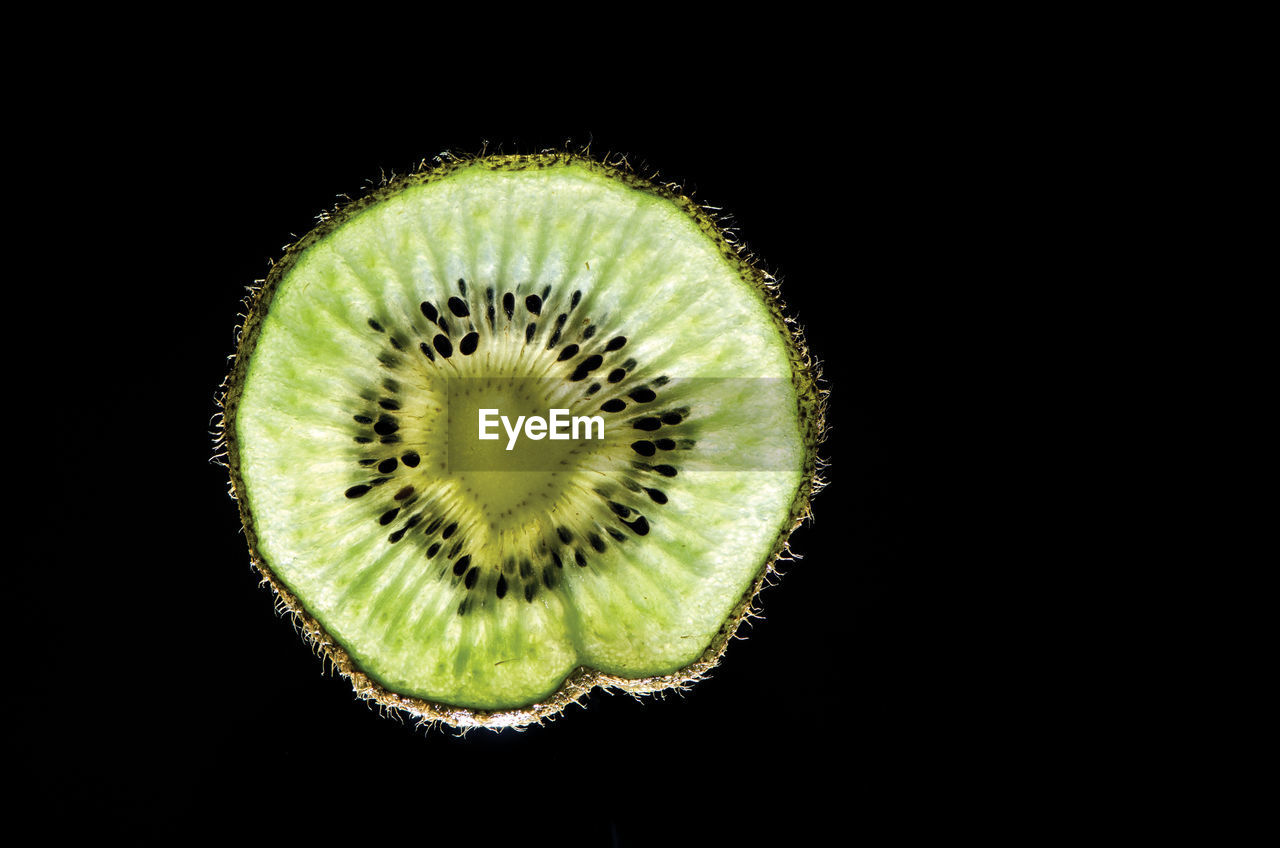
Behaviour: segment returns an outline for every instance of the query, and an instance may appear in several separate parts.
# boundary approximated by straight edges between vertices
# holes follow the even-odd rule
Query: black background
[[[235,92],[206,90],[197,107],[165,111],[127,105],[117,119],[131,128],[95,159],[101,226],[128,219],[130,238],[112,238],[87,286],[80,321],[109,321],[120,335],[94,366],[107,395],[103,417],[59,425],[126,468],[84,483],[99,507],[66,531],[91,548],[87,595],[106,615],[67,614],[37,685],[45,693],[17,734],[16,751],[29,760],[42,803],[88,805],[98,823],[145,830],[222,833],[257,824],[295,834],[520,833],[531,838],[576,830],[583,844],[644,844],[673,833],[747,842],[784,824],[792,838],[809,841],[852,815],[891,819],[921,796],[945,762],[935,731],[949,696],[932,676],[938,649],[923,599],[929,529],[917,519],[930,428],[928,390],[938,357],[951,245],[943,221],[953,220],[957,168],[937,138],[954,128],[890,101],[846,98],[826,87],[810,96],[769,96],[746,111],[697,102],[661,113],[604,114],[589,105],[550,115],[531,104],[449,111],[434,105],[362,126],[357,114],[313,113],[292,103],[241,105]],[[589,143],[594,153],[620,152],[720,209],[782,285],[783,298],[804,327],[830,389],[827,488],[814,500],[815,521],[797,531],[782,580],[762,594],[763,619],[746,626],[712,676],[685,693],[643,700],[597,692],[549,724],[519,732],[417,730],[354,700],[348,683],[324,672],[252,571],[224,470],[211,462],[214,401],[231,352],[244,289],[336,199],[445,150],[474,154],[487,142],[489,152],[527,152]],[[88,685],[64,688],[71,667]]]

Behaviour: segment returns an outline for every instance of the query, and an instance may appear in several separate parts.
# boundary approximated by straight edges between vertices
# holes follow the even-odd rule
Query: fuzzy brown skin
[[[825,432],[826,390],[820,387],[821,366],[810,357],[801,329],[786,315],[774,278],[761,269],[713,216],[675,186],[637,175],[622,158],[595,160],[586,151],[476,157],[440,157],[435,167],[421,166],[412,173],[390,179],[358,199],[321,216],[320,224],[288,249],[246,301],[248,313],[237,335],[238,348],[231,373],[224,379],[217,439],[218,458],[224,457],[230,473],[231,495],[237,500],[253,564],[276,594],[280,609],[291,614],[309,644],[341,674],[350,680],[358,697],[404,713],[424,724],[442,722],[454,727],[521,728],[550,719],[597,687],[618,689],[638,696],[683,688],[707,675],[718,663],[743,621],[757,614],[756,599],[780,560],[787,556],[789,535],[810,516],[811,497],[824,485],[817,451]],[[780,531],[770,555],[761,564],[756,579],[698,660],[671,674],[635,679],[621,677],[583,666],[576,669],[549,698],[515,709],[495,711],[473,710],[401,695],[387,689],[363,671],[277,577],[259,550],[254,519],[243,492],[236,421],[244,377],[275,290],[303,252],[360,211],[408,187],[435,181],[466,167],[479,166],[496,170],[523,170],[561,166],[572,162],[677,204],[716,243],[725,259],[759,291],[781,333],[787,338],[799,416],[806,445],[804,479],[793,500],[788,524]]]

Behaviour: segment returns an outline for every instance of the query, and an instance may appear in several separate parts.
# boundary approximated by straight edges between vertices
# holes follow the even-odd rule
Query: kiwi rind
[[[455,727],[521,728],[553,718],[596,688],[613,689],[639,696],[684,688],[702,678],[717,665],[743,621],[759,615],[758,595],[778,572],[779,563],[790,558],[789,539],[794,530],[812,516],[811,499],[824,483],[818,450],[826,431],[827,392],[819,363],[810,355],[802,328],[786,313],[777,281],[710,211],[697,203],[678,185],[659,181],[656,174],[642,176],[622,157],[595,159],[587,149],[522,155],[442,155],[406,174],[388,178],[362,196],[319,216],[319,225],[289,247],[263,280],[248,290],[244,322],[238,327],[232,368],[220,388],[220,415],[215,422],[215,458],[229,469],[231,495],[238,505],[253,566],[277,596],[277,609],[292,616],[298,630],[317,653],[353,685],[357,697],[412,717],[422,724],[442,723]],[[803,474],[785,521],[768,556],[759,566],[757,576],[699,658],[673,673],[630,679],[580,665],[550,696],[521,708],[487,711],[454,706],[399,694],[383,686],[361,668],[277,576],[260,551],[254,518],[245,497],[235,422],[246,376],[264,319],[278,287],[305,251],[362,211],[408,188],[440,180],[465,168],[516,171],[571,165],[585,168],[677,205],[716,246],[722,256],[757,292],[786,343],[804,448]]]

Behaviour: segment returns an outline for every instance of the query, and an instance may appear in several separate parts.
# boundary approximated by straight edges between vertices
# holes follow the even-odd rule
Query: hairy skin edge
[[[231,497],[237,501],[253,564],[278,597],[278,609],[289,612],[308,643],[353,685],[357,697],[409,715],[426,725],[442,722],[455,727],[521,728],[552,718],[597,687],[618,689],[637,696],[682,689],[705,676],[720,660],[743,620],[759,616],[756,600],[781,560],[791,558],[788,541],[793,531],[811,517],[811,497],[826,484],[820,473],[825,465],[816,452],[825,435],[827,390],[822,385],[821,365],[810,357],[801,329],[785,314],[775,278],[762,270],[710,213],[681,192],[682,187],[639,176],[622,157],[597,161],[585,149],[580,152],[546,152],[530,155],[460,157],[444,154],[429,169],[424,161],[415,172],[387,180],[364,196],[321,216],[319,225],[287,249],[259,287],[251,287],[246,302],[248,313],[236,336],[237,349],[232,370],[224,380],[215,425],[215,460],[229,467]],[[492,170],[518,171],[558,166],[571,163],[614,178],[633,188],[676,203],[716,245],[725,259],[759,291],[778,329],[787,340],[800,421],[806,444],[804,478],[792,502],[789,523],[781,531],[753,583],[699,659],[674,673],[644,678],[623,678],[584,666],[578,667],[549,698],[522,708],[494,711],[472,710],[401,695],[387,689],[363,671],[276,576],[259,550],[255,523],[244,497],[235,422],[245,375],[275,290],[303,252],[361,211],[402,190],[439,180],[475,164]]]

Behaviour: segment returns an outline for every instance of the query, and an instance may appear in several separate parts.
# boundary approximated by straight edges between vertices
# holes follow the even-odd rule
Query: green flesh
[[[253,342],[229,403],[233,473],[259,561],[368,677],[391,693],[472,710],[518,709],[548,698],[581,666],[628,679],[673,674],[699,660],[751,591],[794,523],[812,475],[815,423],[804,414],[813,389],[798,372],[799,354],[759,283],[707,224],[660,193],[587,161],[571,159],[532,168],[497,167],[488,159],[386,192],[292,254],[250,323]],[[546,415],[552,406],[605,419],[605,440],[532,441],[522,435],[512,452],[501,424],[498,441],[477,441],[477,409],[496,406],[506,416]],[[466,303],[466,318],[449,310],[450,297]],[[464,352],[464,339],[474,331],[475,351]]]

